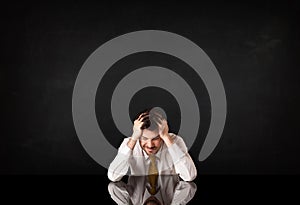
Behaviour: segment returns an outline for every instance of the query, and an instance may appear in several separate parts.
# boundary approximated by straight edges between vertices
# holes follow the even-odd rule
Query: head
[[[159,126],[159,120],[164,119],[165,119],[164,114],[163,112],[156,108],[149,108],[140,113],[145,113],[149,114],[149,117],[145,118],[143,122],[144,122],[143,127],[142,125],[143,133],[143,134],[140,139],[140,144],[142,148],[148,155],[152,154],[156,154],[159,150],[163,143],[163,141],[159,135],[159,129],[158,124]]]

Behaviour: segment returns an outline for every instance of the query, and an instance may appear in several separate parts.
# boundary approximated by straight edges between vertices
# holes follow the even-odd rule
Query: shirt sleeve
[[[175,141],[168,149],[174,164],[176,172],[184,181],[191,181],[195,179],[197,175],[197,171],[194,163],[191,157],[188,152],[187,148],[182,138],[178,136],[177,135],[174,139]]]
[[[111,197],[117,204],[121,205],[125,205],[132,204],[129,193],[128,193],[126,184],[124,182],[120,181],[118,182],[110,182],[108,186],[108,190]]]
[[[194,182],[190,182],[180,181],[177,185],[175,189],[175,190],[172,202],[171,204],[173,205],[182,204],[187,204],[194,196],[196,192],[197,188],[196,184]]]
[[[109,179],[114,182],[117,181],[121,180],[123,176],[127,174],[129,167],[129,159],[130,159],[132,155],[132,151],[127,145],[129,138],[125,138],[122,143],[118,150],[118,153],[114,159],[111,163],[109,167],[108,172],[107,174]]]

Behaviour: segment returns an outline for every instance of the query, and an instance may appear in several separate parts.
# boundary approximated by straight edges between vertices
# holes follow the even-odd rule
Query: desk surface
[[[108,185],[110,182],[105,175],[35,175],[11,175],[7,176],[1,176],[1,197],[5,200],[12,202],[19,200],[23,202],[37,203],[44,202],[50,203],[71,202],[81,202],[85,204],[93,203],[100,204],[116,204],[111,198],[108,191]],[[194,197],[190,200],[188,204],[210,204],[218,202],[229,203],[260,202],[280,201],[284,202],[297,200],[297,190],[295,185],[299,184],[299,177],[295,176],[263,175],[238,175],[200,175],[193,181],[197,187]],[[123,181],[128,180],[124,177]]]

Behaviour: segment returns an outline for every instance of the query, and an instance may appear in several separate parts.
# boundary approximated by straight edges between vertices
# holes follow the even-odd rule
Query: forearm
[[[110,165],[108,171],[108,177],[111,181],[115,182],[121,180],[124,175],[126,175],[127,172],[129,167],[128,159],[127,158],[123,156],[119,156],[119,153]]]
[[[108,190],[111,197],[117,204],[131,204],[130,196],[127,189],[127,185],[122,181],[118,181],[120,182],[110,182],[108,186]]]
[[[171,204],[186,204],[193,198],[195,194],[197,189],[197,185],[193,182],[191,182],[179,181],[179,182],[176,186],[174,193],[173,199]]]
[[[174,164],[176,172],[179,174],[180,178],[181,178],[185,181],[191,181],[195,179],[197,175],[197,171],[195,165],[193,161],[188,153],[186,153],[186,155],[180,159],[177,163]]]
[[[127,140],[123,142],[118,151],[118,153],[114,160],[111,163],[108,170],[108,178],[112,181],[119,181],[125,174],[126,176],[129,166],[129,161],[131,157],[132,153],[132,150],[126,145],[128,144]]]
[[[197,175],[197,171],[194,163],[188,152],[187,148],[185,144],[181,138],[176,140],[176,142],[175,143],[173,139],[173,144],[167,148],[170,154],[174,164],[175,170],[184,181],[192,181]]]
[[[173,138],[168,134],[170,133],[168,133],[163,136],[161,136],[161,137],[166,145],[168,146],[166,147],[170,147],[174,142]]]
[[[130,138],[127,144],[128,147],[132,150],[133,150],[136,144],[137,140],[136,140],[132,138]]]

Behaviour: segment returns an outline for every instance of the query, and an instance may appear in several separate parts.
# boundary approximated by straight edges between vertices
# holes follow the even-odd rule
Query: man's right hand
[[[133,129],[133,133],[131,139],[136,140],[137,140],[142,136],[143,132],[143,130],[141,128],[144,123],[145,122],[143,122],[145,118],[149,117],[149,114],[147,113],[142,113],[134,122]]]

